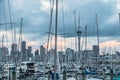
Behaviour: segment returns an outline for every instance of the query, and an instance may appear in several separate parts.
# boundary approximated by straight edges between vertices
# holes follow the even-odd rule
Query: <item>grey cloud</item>
[[[73,11],[76,10],[78,12],[80,12],[81,24],[81,28],[84,33],[84,28],[87,23],[88,27],[88,36],[96,36],[95,18],[95,13],[99,14],[98,15],[99,26],[100,36],[119,36],[119,29],[116,25],[116,23],[110,24],[105,23],[105,20],[114,15],[116,5],[117,4],[111,1],[110,1],[107,3],[105,3],[100,0],[86,0],[86,3],[85,1],[83,5],[82,2],[83,1],[77,0],[74,2],[71,0],[68,4],[65,9],[66,9],[64,14],[65,18],[65,23],[64,28],[62,22],[63,20],[61,15],[62,11],[60,7],[59,14],[59,24],[58,33],[64,33],[65,30],[65,33],[69,33],[70,34],[66,34],[65,37],[72,37],[76,35],[75,30],[73,16],[74,16]],[[16,25],[17,31],[19,34],[20,18],[23,17],[23,33],[26,34],[34,34],[37,36],[32,36],[33,40],[36,38],[40,38],[40,36],[46,36],[47,34],[46,32],[48,31],[49,23],[49,13],[41,9],[41,5],[39,1],[40,0],[36,0],[36,2],[32,0],[25,0],[21,7],[17,6],[19,7],[13,5],[12,11],[14,12],[14,16]],[[53,26],[52,27],[52,31],[50,32],[54,32],[54,24]],[[3,16],[3,15],[0,11],[0,15]],[[53,20],[53,24],[55,23],[54,22]],[[52,18],[54,19],[54,17]],[[78,19],[76,20],[78,21]],[[78,22],[77,23],[78,26]]]

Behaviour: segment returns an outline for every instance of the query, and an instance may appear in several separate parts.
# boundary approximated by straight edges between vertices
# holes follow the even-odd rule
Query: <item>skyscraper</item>
[[[27,53],[27,60],[30,60],[28,59],[33,58],[32,49],[32,47],[30,46],[28,46]]]
[[[11,60],[14,62],[16,62],[16,60],[18,57],[17,44],[15,43],[13,43],[11,47],[11,54],[10,52],[11,56]]]
[[[45,49],[42,44],[40,47],[40,56],[42,63],[44,61],[45,57]]]
[[[39,61],[40,60],[39,57],[40,59],[39,55],[39,51],[38,48],[35,52],[35,61]]]
[[[0,48],[0,54],[1,58],[0,58],[2,62],[4,62],[8,59],[6,59],[9,54],[8,48],[3,46],[3,47]]]
[[[26,51],[26,43],[27,42],[23,41],[21,43],[21,51]]]
[[[99,49],[98,45],[93,45],[93,50],[96,56],[96,58],[99,54]]]
[[[26,43],[27,42],[23,41],[21,43],[21,57],[22,61],[28,60],[27,59],[27,52],[26,47]]]
[[[15,43],[13,43],[11,47],[11,51],[14,52],[12,51],[17,51],[17,44]]]

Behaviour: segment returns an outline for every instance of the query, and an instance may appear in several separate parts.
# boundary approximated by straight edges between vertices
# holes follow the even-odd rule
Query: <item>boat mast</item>
[[[19,38],[18,47],[18,51],[20,51],[20,47],[22,40],[22,30],[23,18],[21,18],[20,30],[19,34]],[[20,53],[21,55],[20,54],[21,58],[21,63],[22,61],[22,53]]]
[[[11,11],[10,0],[8,0],[9,13],[10,23],[12,23],[12,16]],[[12,31],[11,35],[12,33],[12,42],[13,40],[13,26],[14,25],[10,24],[11,28],[11,33]]]
[[[87,24],[85,27],[85,55],[86,63],[88,66],[88,60],[87,47]]]
[[[57,68],[57,34],[58,22],[58,0],[56,0],[56,7],[55,20],[55,46],[54,59],[54,69],[55,75],[54,76],[54,80],[56,80],[56,76]]]
[[[76,11],[74,11],[74,21],[75,31],[75,33],[77,29],[76,28]],[[75,47],[77,53],[77,43],[76,34],[75,36]]]
[[[2,37],[2,47],[4,47],[4,34]]]
[[[99,36],[98,23],[98,18],[96,13],[96,22],[97,32],[97,36],[98,48],[98,53],[96,53],[96,61],[97,63],[97,58],[99,54]]]

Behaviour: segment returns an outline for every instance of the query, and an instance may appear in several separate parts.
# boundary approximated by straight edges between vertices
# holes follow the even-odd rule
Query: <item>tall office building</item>
[[[17,48],[17,44],[15,43],[13,43],[11,47],[11,54],[10,52],[11,56],[11,60],[14,62],[18,62],[17,61],[19,55],[18,54]]]
[[[28,59],[33,58],[32,49],[32,47],[30,46],[28,46],[27,53],[27,59],[30,60]]]
[[[9,52],[8,48],[3,46],[3,47],[0,48],[0,57],[2,58],[0,58],[2,62],[4,62],[8,60],[6,59],[9,54]]]
[[[21,51],[26,51],[26,43],[27,42],[23,41],[21,43]]]
[[[20,54],[21,52],[21,57],[22,61],[28,60],[27,59],[27,52],[26,47],[26,43],[27,42],[23,41],[21,43],[21,50]]]
[[[73,62],[74,60],[74,54],[75,56],[74,51],[74,50],[70,48],[67,48],[66,51],[66,58],[67,62]]]
[[[39,61],[40,59],[39,52],[38,48],[35,52],[35,61]]]
[[[15,43],[13,43],[11,47],[11,50],[12,52],[17,51],[17,44]]]
[[[93,50],[96,56],[96,58],[99,54],[99,46],[97,45],[93,45]]]
[[[44,61],[46,56],[45,55],[45,49],[41,44],[40,49],[40,58],[42,62]]]

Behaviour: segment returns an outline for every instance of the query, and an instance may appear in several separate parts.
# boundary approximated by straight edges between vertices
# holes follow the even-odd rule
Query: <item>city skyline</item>
[[[76,11],[77,21],[76,19],[77,26],[78,28],[78,22],[79,12],[80,14],[80,23],[82,32],[84,32],[84,28],[87,23],[88,29],[88,49],[91,49],[92,45],[93,45],[97,44],[96,33],[95,18],[95,14],[96,12],[98,16],[98,20],[100,39],[100,47],[103,48],[106,46],[107,47],[119,47],[120,43],[119,30],[120,30],[119,23],[119,17],[118,13],[120,12],[120,1],[118,0],[83,0],[75,0],[73,5],[72,6],[70,5],[74,2],[71,0],[65,0],[67,1],[63,1],[64,13],[65,21],[65,25],[64,29],[66,33],[70,33],[68,35],[62,36],[64,35],[58,36],[58,50],[61,50],[61,44],[63,49],[66,43],[66,46],[66,47],[75,49],[75,41],[74,18],[74,11]],[[34,1],[30,0],[10,0],[11,13],[12,17],[12,22],[15,22],[16,31],[16,43],[18,43],[19,35],[20,19],[23,18],[23,20],[22,39],[26,41],[27,42],[27,46],[33,46],[34,51],[35,50],[39,48],[42,45],[46,47],[47,40],[48,34],[47,34],[49,26],[50,14],[49,9],[50,5],[49,4],[49,0],[38,0]],[[10,36],[12,34],[10,29],[10,25],[7,25],[8,29],[8,30],[7,38],[6,39],[6,33],[4,27],[4,25],[1,25],[1,30],[0,34],[1,36],[4,35],[4,45],[9,47],[10,50],[11,42],[15,42]],[[62,14],[62,1],[60,1],[59,4],[60,4],[59,9],[59,26],[58,31],[59,33],[63,33],[63,27],[60,27],[63,25],[61,16]],[[9,14],[8,5],[8,0],[4,0],[5,6],[6,22],[10,22],[8,12]],[[1,12],[0,13],[1,23],[4,23],[4,19],[3,7],[3,0],[1,0],[0,3],[1,4],[2,4],[0,7]],[[54,39],[51,44],[54,49]],[[66,40],[66,42],[65,44],[64,41],[64,36]],[[53,30],[54,26],[54,24],[52,28]],[[7,43],[7,39],[8,38],[8,41]],[[54,32],[54,30],[51,31]],[[14,19],[13,17],[14,15]]]

